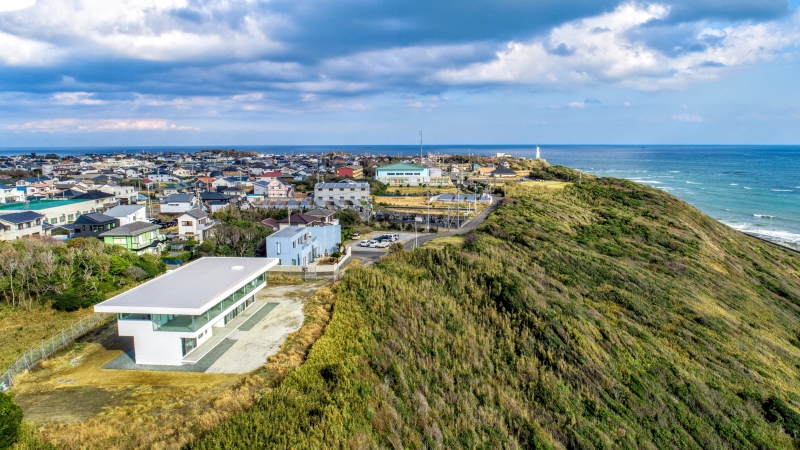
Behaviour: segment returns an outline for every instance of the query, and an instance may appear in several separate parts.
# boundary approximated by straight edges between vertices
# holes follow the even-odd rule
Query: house
[[[170,173],[165,171],[159,170],[159,171],[148,174],[147,178],[153,182],[160,183],[167,183],[178,179]]]
[[[102,238],[106,244],[109,244],[121,246],[139,255],[148,253],[153,254],[159,254],[163,248],[163,239],[159,234],[160,226],[147,222],[133,222],[101,233],[98,237]]]
[[[78,217],[72,225],[75,237],[94,237],[99,238],[99,235],[104,232],[112,229],[118,227],[120,223],[119,219],[100,213],[87,213]]]
[[[254,194],[263,196],[269,198],[289,198],[294,196],[294,192],[295,190],[294,185],[286,182],[279,178],[274,178],[269,180],[262,180],[254,182]]]
[[[115,196],[106,192],[96,191],[90,191],[83,194],[73,197],[73,200],[81,200],[93,202],[93,206],[95,210],[103,210],[107,207],[116,205],[118,202]]]
[[[380,166],[376,169],[375,179],[385,184],[392,186],[418,186],[430,182],[430,174],[428,169],[420,165],[404,163],[397,163]]]
[[[214,179],[210,177],[198,177],[194,184],[195,188],[201,192],[205,192],[209,191],[213,189],[213,183]]]
[[[148,221],[146,208],[145,205],[120,205],[107,210],[104,214],[119,220],[119,225],[126,225],[126,224],[139,221],[144,222]]]
[[[273,218],[268,218],[256,223],[259,225],[264,226],[270,228],[274,231],[276,231],[280,228],[277,220]]]
[[[316,184],[315,189],[314,202],[316,207],[324,208],[328,207],[345,208],[360,208],[370,203],[370,188],[368,183],[364,182],[355,182],[351,180],[346,180],[336,183],[329,183],[325,182]]]
[[[182,182],[178,182],[180,183],[169,184],[163,187],[162,191],[164,195],[169,195],[190,192],[193,188],[192,184]]]
[[[45,215],[32,211],[23,211],[0,215],[0,241],[8,241],[31,236],[41,236],[43,231],[42,227],[45,219]]]
[[[277,260],[265,258],[212,258],[206,257],[195,261],[96,305],[94,311],[102,313],[116,313],[119,336],[132,336],[134,344],[134,359],[137,364],[172,365],[194,364],[203,355],[222,340],[212,338],[216,332],[227,334],[232,331],[225,327],[247,308],[261,308],[265,303],[255,301],[255,294],[267,285],[266,272],[277,264]]]
[[[336,211],[320,208],[316,208],[305,213],[305,215],[312,216],[316,218],[318,222],[325,224],[339,224],[339,220],[335,217]]]
[[[500,166],[490,173],[490,176],[497,178],[516,178],[517,176],[516,172],[508,168]]]
[[[285,227],[267,237],[267,258],[278,258],[279,265],[300,266],[306,266],[312,263],[319,257],[326,257],[334,252],[338,251],[341,240],[341,225],[329,225],[327,226],[297,226]]]
[[[16,186],[10,185],[0,185],[0,203],[10,203],[14,202],[23,201],[25,197],[24,192],[19,191]]]
[[[180,237],[187,240],[193,239],[200,244],[211,235],[211,228],[215,226],[216,222],[210,218],[208,213],[199,208],[195,208],[177,217],[178,231]]]
[[[277,221],[281,229],[289,227],[304,227],[318,225],[322,225],[322,223],[318,217],[310,215],[300,213],[298,214],[294,214],[285,218],[281,219]]]
[[[349,178],[363,178],[363,168],[359,166],[351,165],[346,166],[341,166],[336,169],[336,174],[339,176]]]
[[[182,214],[198,206],[198,202],[196,196],[191,193],[187,194],[172,194],[162,200],[160,205],[161,209],[161,213],[169,213]]]
[[[260,179],[264,181],[269,181],[274,179],[278,179],[282,177],[283,173],[278,171],[279,172],[264,172],[260,175]]]
[[[127,205],[136,204],[138,200],[138,193],[133,186],[121,186],[115,183],[109,183],[99,188],[100,191],[106,193],[113,195],[118,200],[120,205]]]

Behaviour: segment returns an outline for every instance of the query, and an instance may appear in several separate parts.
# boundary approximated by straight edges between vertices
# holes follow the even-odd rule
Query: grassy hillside
[[[598,179],[557,190],[519,186],[489,220],[459,245],[391,254],[375,267],[352,267],[338,287],[335,316],[303,365],[249,411],[243,412],[193,445],[195,449],[284,447],[327,448],[395,447],[494,448],[791,448],[800,426],[796,409],[800,399],[800,257],[730,230],[666,193],[619,179]]]

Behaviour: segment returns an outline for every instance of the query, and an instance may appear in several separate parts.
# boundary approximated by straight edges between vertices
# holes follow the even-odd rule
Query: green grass
[[[334,317],[304,364],[252,408],[237,415],[194,444],[192,448],[426,448],[793,448],[800,400],[800,260],[798,256],[735,232],[668,194],[620,179],[585,180],[560,190],[515,187],[499,209],[459,248],[452,245],[393,253],[373,267],[351,267],[336,290],[338,297]]]

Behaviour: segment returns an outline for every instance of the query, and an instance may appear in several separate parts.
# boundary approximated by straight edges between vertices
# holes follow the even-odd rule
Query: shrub
[[[337,251],[331,254],[331,257],[336,258],[337,258],[341,257],[341,253]]]
[[[148,278],[154,277],[162,273],[166,270],[166,264],[159,258],[153,255],[142,255],[136,263],[133,264],[144,270]]]
[[[10,448],[16,441],[18,437],[21,424],[23,417],[23,412],[21,408],[12,401],[13,396],[0,393],[0,448]]]
[[[134,280],[139,281],[147,278],[147,274],[141,267],[135,266],[129,266],[123,273],[123,275]]]
[[[773,395],[769,397],[763,406],[765,413],[765,417],[771,422],[780,422],[785,432],[796,439],[800,438],[800,415],[792,409],[781,399]]]
[[[403,244],[396,242],[391,244],[389,248],[389,253],[393,253],[405,250]]]
[[[52,307],[57,310],[69,312],[92,306],[105,300],[105,295],[101,292],[96,292],[86,293],[72,290],[55,296]]]

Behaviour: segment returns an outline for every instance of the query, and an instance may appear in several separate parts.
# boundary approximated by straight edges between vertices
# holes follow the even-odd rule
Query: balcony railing
[[[238,290],[221,301],[202,314],[194,316],[190,315],[160,315],[156,314],[152,315],[153,327],[154,331],[182,332],[193,332],[198,330],[210,322],[221,316],[223,312],[247,296],[255,290],[266,283],[266,273],[262,273],[257,277],[246,284]]]

